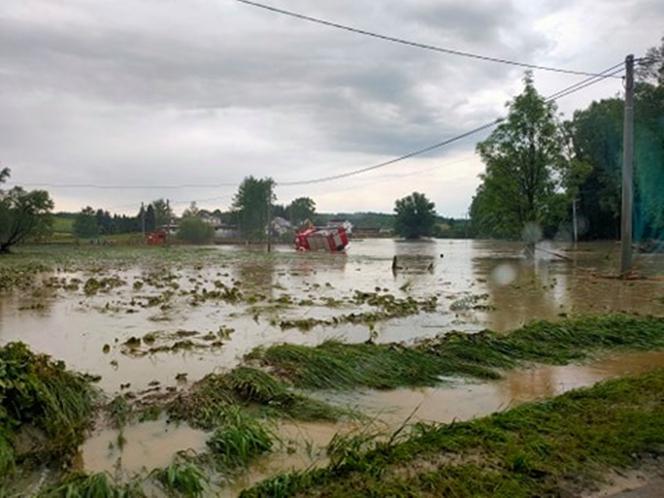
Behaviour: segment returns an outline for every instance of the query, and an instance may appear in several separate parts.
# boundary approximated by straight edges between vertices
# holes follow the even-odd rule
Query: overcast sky
[[[195,183],[208,188],[94,190],[78,188],[49,188],[59,210],[78,210],[85,204],[133,214],[141,200],[169,197],[179,212],[191,199],[208,208],[228,208],[235,188],[219,185],[239,182],[245,175],[270,176],[279,181],[308,179],[365,167],[437,142],[496,118],[503,112],[505,102],[521,88],[522,69],[401,46],[277,15],[229,0],[1,0],[0,5],[0,165],[12,168],[12,183],[34,183],[171,186]],[[660,0],[521,0],[264,0],[275,6],[425,43],[529,62],[592,72],[610,67],[632,52],[640,56],[664,34],[664,2]],[[312,195],[321,211],[392,210],[395,199],[416,191],[426,192],[443,215],[465,216],[483,166],[473,151],[479,135],[447,148],[361,176],[309,187],[281,187],[276,191],[280,203],[302,195]],[[560,110],[567,115],[596,99],[621,92],[621,80],[608,80],[560,101]],[[537,71],[534,75],[538,89],[546,95],[584,78]]]

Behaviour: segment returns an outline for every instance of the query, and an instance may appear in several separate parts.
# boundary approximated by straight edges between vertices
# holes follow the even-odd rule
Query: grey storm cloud
[[[519,90],[520,68],[476,61],[419,50],[303,22],[227,0],[162,1],[4,0],[0,5],[0,162],[13,169],[15,181],[123,183],[182,183],[198,179],[239,180],[246,174],[311,178],[363,166],[431,144],[495,118],[510,95]],[[565,42],[561,35],[539,28],[537,22],[588,2],[549,1],[535,7],[531,3],[506,0],[456,1],[427,0],[341,1],[268,0],[273,5],[380,32],[454,48],[527,61],[564,64],[553,55]],[[70,209],[85,203],[108,202],[109,196],[87,192],[54,191],[59,207]],[[575,67],[594,70],[613,57],[589,57],[581,52]],[[575,80],[544,75],[543,82],[565,86]],[[624,1],[617,7],[631,12],[638,0]],[[472,150],[473,142],[452,149]]]

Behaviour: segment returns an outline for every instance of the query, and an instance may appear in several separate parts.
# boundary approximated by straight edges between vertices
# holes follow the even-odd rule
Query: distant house
[[[222,223],[220,217],[216,216],[206,213],[200,213],[199,217],[206,223],[215,227],[215,228],[223,224]]]
[[[346,232],[350,235],[354,230],[353,224],[346,220],[342,219],[331,219],[326,225],[326,227],[335,228],[339,227],[344,228]]]
[[[214,239],[216,241],[220,241],[238,239],[240,238],[240,233],[238,228],[236,225],[224,224],[220,222],[215,226]]]
[[[278,236],[284,235],[293,232],[293,226],[289,221],[284,218],[277,216],[272,221],[271,227],[273,232]]]

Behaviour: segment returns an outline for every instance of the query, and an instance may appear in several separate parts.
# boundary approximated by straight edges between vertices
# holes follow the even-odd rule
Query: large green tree
[[[422,193],[415,192],[410,195],[396,201],[394,210],[395,214],[394,229],[397,234],[407,239],[417,239],[421,237],[429,236],[433,235],[436,222],[435,204],[432,202]]]
[[[578,156],[592,167],[591,173],[580,187],[580,212],[588,221],[588,238],[618,238],[620,233],[623,123],[624,101],[620,97],[592,103],[587,109],[575,112],[573,123],[574,146]],[[634,236],[636,240],[657,239],[664,238],[664,160],[664,68],[664,38],[660,46],[651,48],[637,66],[638,81],[635,91],[635,165]]]
[[[574,112],[572,128],[575,152],[581,161],[591,166],[591,171],[579,188],[580,201],[579,206],[580,212],[587,222],[589,238],[615,238],[619,236],[620,224],[622,144],[623,111],[624,103],[621,99],[613,98],[594,102],[586,109]]]
[[[316,210],[315,202],[310,197],[299,197],[292,201],[287,208],[288,217],[291,223],[295,226],[297,226],[308,220],[313,220]]]
[[[42,190],[26,191],[20,187],[15,187],[5,191],[0,189],[0,253],[7,253],[11,247],[28,239],[45,235],[50,232],[52,225],[51,211],[53,207],[53,202],[47,192]],[[0,185],[10,177],[10,169],[2,168],[0,172]]]
[[[274,182],[271,178],[257,179],[251,175],[243,180],[238,189],[233,201],[233,208],[240,232],[244,239],[250,241],[257,241],[266,239],[267,229],[268,207],[273,203],[276,198],[273,193],[273,188]]]
[[[564,213],[564,203],[557,191],[557,172],[564,162],[559,124],[557,120],[555,103],[547,102],[535,89],[531,74],[527,73],[524,79],[525,88],[522,93],[508,103],[508,116],[485,141],[478,143],[477,149],[487,168],[471,207],[471,217],[476,230],[483,236],[518,238],[526,231],[546,231],[555,229]]]

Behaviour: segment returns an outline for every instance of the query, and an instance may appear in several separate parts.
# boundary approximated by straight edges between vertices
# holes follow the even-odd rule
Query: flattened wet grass
[[[97,394],[88,377],[65,369],[64,363],[56,361],[45,355],[33,354],[24,343],[10,343],[0,348],[0,471],[0,485],[11,476],[11,471],[15,464],[42,463],[66,463],[83,439],[85,430],[91,422]],[[28,449],[17,450],[19,433],[38,435],[38,444],[31,444]]]
[[[225,374],[210,374],[192,386],[190,391],[180,395],[169,404],[168,411],[177,418],[189,421],[192,425],[206,429],[213,429],[224,421],[229,408],[237,406],[260,414],[304,420],[337,420],[342,417],[352,415],[348,410],[344,410],[306,396],[293,390],[290,386],[278,378],[264,371],[250,367],[239,367]]]
[[[505,412],[469,422],[438,425],[416,424],[408,434],[359,446],[350,441],[327,468],[282,474],[243,492],[242,497],[274,496],[405,496],[514,497],[575,495],[596,485],[609,470],[637,467],[642,458],[664,458],[664,369],[640,376],[608,381],[587,389],[572,391],[548,401],[527,404]]]
[[[272,431],[263,422],[237,407],[230,407],[226,411],[223,418],[207,443],[214,460],[224,469],[231,469],[239,467],[245,467],[255,458],[260,455],[271,451],[276,437]]]
[[[500,370],[512,368],[528,362],[563,364],[582,359],[602,350],[635,350],[664,348],[664,318],[617,315],[568,319],[558,322],[537,321],[507,334],[486,331],[474,334],[451,333],[408,347],[398,344],[345,344],[335,341],[328,341],[316,347],[283,344],[253,351],[247,358],[257,359],[265,366],[270,367],[276,375],[289,381],[298,387],[308,389],[350,389],[358,387],[385,389],[407,386],[430,386],[439,383],[441,376],[461,375],[485,379],[500,378]]]

